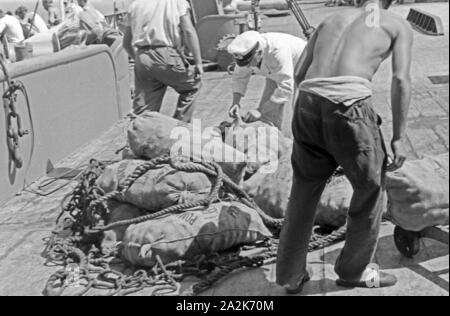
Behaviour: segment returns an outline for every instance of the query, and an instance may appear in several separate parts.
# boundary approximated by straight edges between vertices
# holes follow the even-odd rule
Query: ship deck
[[[63,197],[71,191],[75,183],[69,185],[48,196],[38,196],[29,192],[22,192],[0,207],[0,295],[41,295],[47,279],[58,268],[47,264],[43,254],[46,241],[51,234]],[[310,254],[309,262],[314,272],[314,276],[301,295],[337,295],[354,296],[377,295],[449,295],[449,246],[429,239],[422,239],[420,252],[413,260],[402,257],[393,242],[393,224],[383,223],[379,246],[375,261],[380,267],[396,275],[400,282],[394,287],[386,289],[344,289],[335,285],[336,276],[332,269],[343,243]],[[413,71],[413,99],[408,133],[410,158],[417,158],[425,154],[439,154],[448,152],[449,142],[449,83],[433,84],[428,77],[441,75],[448,76],[449,43],[448,32],[448,3],[428,4],[424,9],[441,17],[445,25],[445,37],[430,37],[415,32],[415,39]],[[284,295],[283,289],[275,284],[275,264],[259,268],[236,271],[203,295],[220,296],[271,296]],[[200,96],[195,115],[206,126],[216,125],[227,118],[227,110],[231,100],[231,81],[227,73],[212,72],[205,75],[204,86]],[[119,160],[116,150],[126,144],[125,132],[128,124],[125,120],[119,122],[106,133],[81,149],[74,148],[74,154],[55,165],[56,170],[62,171],[66,168],[79,169],[92,158],[103,160]],[[375,80],[375,107],[384,120],[384,131],[388,140],[392,121],[389,107],[390,65],[388,61],[381,69]],[[301,32],[293,17],[264,19],[264,31],[282,31],[300,36]],[[305,5],[306,14],[314,26],[327,15],[339,10],[354,10],[350,8],[326,8],[321,4]],[[249,93],[243,102],[245,109],[256,108],[264,79],[254,77],[251,82]],[[177,97],[171,90],[165,101],[163,113],[171,114]],[[394,11],[406,17],[411,5],[395,6]],[[47,191],[66,183],[65,181],[56,181]],[[33,184],[34,189],[48,177],[44,177]]]

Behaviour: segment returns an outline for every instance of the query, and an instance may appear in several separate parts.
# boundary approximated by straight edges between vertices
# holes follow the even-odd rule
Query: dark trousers
[[[186,62],[175,48],[167,47],[139,49],[137,53],[135,64],[135,97],[133,105],[134,114],[140,114],[145,111],[154,111],[159,112],[161,108],[164,96],[168,87],[172,88],[180,95],[178,100],[176,113],[174,117],[185,122],[191,122],[194,107],[194,103],[201,86],[201,80],[196,78],[194,71]]]
[[[294,145],[292,161],[294,174],[293,185],[284,227],[281,234],[277,266],[277,283],[281,285],[295,285],[302,280],[306,270],[308,248],[318,203],[328,180],[339,165],[343,167],[345,174],[355,189],[348,216],[348,232],[345,245],[336,263],[335,270],[341,279],[348,281],[359,280],[366,268],[373,260],[377,245],[384,203],[386,150],[380,128],[381,119],[372,108],[371,99],[361,101],[349,107],[335,104],[328,100],[312,94],[301,92],[295,109],[293,123]]]

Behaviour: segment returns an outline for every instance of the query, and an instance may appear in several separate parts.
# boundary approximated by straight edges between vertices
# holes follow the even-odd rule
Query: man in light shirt
[[[123,45],[129,56],[135,60],[135,97],[133,108],[134,114],[140,114],[146,111],[160,111],[167,87],[171,87],[180,94],[174,118],[190,123],[194,109],[194,102],[201,86],[201,77],[203,73],[202,61],[198,36],[191,20],[189,3],[185,0],[135,0],[130,7],[128,16],[125,22],[126,27],[124,36]],[[193,55],[195,66],[191,67],[183,54],[182,33],[184,37],[184,41]]]
[[[25,6],[20,6],[15,12],[22,26],[25,37],[27,38],[39,33],[48,31],[48,28],[45,22],[39,14],[33,12],[29,12]]]
[[[230,112],[230,116],[235,116],[240,107],[241,99],[245,96],[250,79],[253,74],[261,75],[267,78],[262,98],[260,102],[258,110],[261,115],[261,119],[281,129],[283,123],[284,109],[286,104],[292,104],[296,90],[294,80],[294,75],[296,66],[307,44],[305,40],[291,35],[280,33],[269,33],[261,34],[255,31],[249,31],[238,36],[228,47],[228,52],[235,57],[237,65],[232,77],[233,103]],[[253,121],[257,118],[251,113],[244,119],[247,121]]]
[[[17,43],[21,42],[25,39],[20,21],[15,17],[7,14],[0,8],[0,37],[5,36],[8,42]]]

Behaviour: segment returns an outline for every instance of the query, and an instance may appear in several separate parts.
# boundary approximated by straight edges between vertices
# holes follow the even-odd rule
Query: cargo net
[[[128,226],[147,222],[201,207],[205,210],[215,202],[226,201],[236,201],[256,211],[264,224],[277,236],[283,224],[283,219],[275,219],[264,213],[249,196],[224,173],[219,165],[213,162],[197,161],[181,158],[172,159],[166,155],[149,161],[145,161],[135,169],[115,191],[106,194],[97,184],[97,180],[104,172],[106,164],[92,160],[72,193],[64,199],[61,213],[58,217],[57,228],[48,242],[45,253],[49,264],[62,267],[48,279],[43,293],[48,296],[68,295],[73,296],[95,295],[100,296],[123,296],[143,291],[143,295],[158,296],[195,296],[209,289],[215,284],[234,271],[243,268],[253,268],[275,263],[278,243],[278,238],[265,238],[250,245],[239,246],[224,252],[209,254],[201,254],[187,260],[182,259],[171,262],[164,262],[158,254],[154,266],[144,268],[129,263],[121,258],[118,249],[107,254],[102,249],[101,243],[105,232],[115,228]],[[212,179],[212,189],[207,197],[198,201],[171,206],[155,213],[105,225],[110,211],[109,203],[113,200],[119,201],[138,179],[150,171],[167,165],[178,171],[189,173],[200,172]],[[347,227],[343,227],[329,234],[313,233],[309,247],[309,252],[322,249],[344,239]],[[198,282],[183,289],[182,284],[189,276]]]

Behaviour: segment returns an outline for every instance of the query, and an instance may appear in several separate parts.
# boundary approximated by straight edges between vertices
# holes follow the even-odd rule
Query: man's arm
[[[245,96],[253,71],[250,67],[242,67],[236,66],[236,67],[232,75],[232,82],[233,100],[231,106],[229,110],[229,117],[236,117],[239,113],[241,106],[241,99]]]
[[[411,69],[413,34],[411,27],[407,23],[402,21],[399,33],[393,45],[393,57],[392,62],[393,74],[391,90],[391,96],[393,119],[393,131],[392,148],[394,155],[394,161],[387,171],[393,171],[401,168],[406,160],[406,153],[405,146],[407,121],[411,98],[411,77],[410,73]]]
[[[203,73],[202,57],[201,54],[200,45],[197,33],[194,26],[193,26],[191,18],[189,13],[181,16],[181,29],[182,29],[186,44],[193,55],[196,69],[197,75],[201,76]]]
[[[273,94],[268,102],[271,102],[271,105],[277,105],[284,104],[288,102],[292,99],[294,92],[294,78],[295,66],[293,62],[291,50],[285,47],[280,47],[273,57],[273,73],[277,86]]]
[[[313,34],[308,42],[307,46],[306,46],[295,70],[295,84],[297,85],[304,81],[306,75],[313,61],[313,57],[315,46],[319,32],[322,27],[321,28],[321,24]]]
[[[130,57],[131,58],[134,60],[135,60],[135,54],[136,56],[135,50],[132,43],[132,38],[133,38],[131,26],[127,26],[125,29],[124,33],[123,42],[123,47]]]

